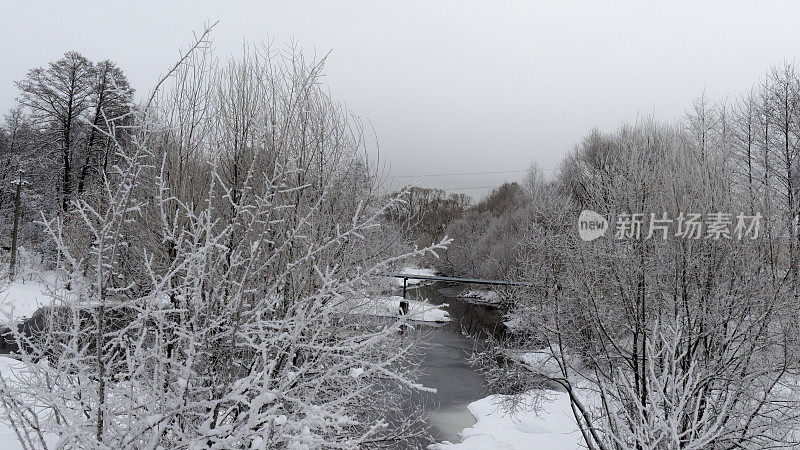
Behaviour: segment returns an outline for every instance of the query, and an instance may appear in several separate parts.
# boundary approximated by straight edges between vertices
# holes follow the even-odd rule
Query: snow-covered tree
[[[319,85],[322,62],[305,62],[299,52],[277,53],[266,47],[254,47],[241,59],[219,68],[208,52],[206,32],[164,80],[148,102],[137,110],[135,126],[128,140],[117,140],[113,131],[100,130],[115,146],[119,160],[103,177],[103,193],[76,199],[68,215],[46,220],[46,228],[57,245],[64,282],[35,329],[12,332],[19,345],[19,365],[0,383],[0,400],[22,443],[30,447],[135,448],[350,448],[361,445],[391,447],[422,432],[402,409],[403,392],[424,388],[415,383],[414,347],[407,335],[401,334],[402,320],[374,320],[352,313],[381,272],[442,245],[405,252],[381,218],[401,197],[383,204],[375,193],[365,140],[357,121]]]
[[[797,389],[798,357],[794,294],[786,266],[772,267],[763,252],[765,238],[707,239],[706,217],[716,212],[732,211],[731,231],[735,229],[737,212],[749,209],[749,196],[735,197],[729,155],[709,140],[704,144],[682,130],[645,122],[602,139],[615,144],[597,160],[596,139],[589,140],[574,161],[600,161],[601,173],[576,171],[569,165],[562,183],[569,197],[539,196],[533,207],[546,213],[533,218],[521,258],[526,280],[536,283],[537,288],[519,292],[511,316],[516,330],[515,339],[477,357],[491,379],[510,393],[556,387],[568,391],[575,416],[589,448],[756,448],[797,445],[800,419]],[[665,212],[673,221],[665,238],[660,231],[647,240],[649,223],[643,223],[640,237],[614,238],[616,216],[637,213],[654,214],[660,219]],[[612,228],[605,238],[583,243],[574,229],[578,212],[575,203],[609,217]],[[681,214],[698,213],[704,217],[702,236],[678,233]],[[496,365],[511,358],[522,363]]]

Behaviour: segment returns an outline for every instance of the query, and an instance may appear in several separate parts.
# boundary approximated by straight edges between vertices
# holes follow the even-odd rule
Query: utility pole
[[[9,278],[13,281],[15,274],[16,259],[18,239],[18,230],[20,210],[20,204],[22,181],[22,175],[24,171],[20,169],[16,186],[16,191],[14,207],[14,216],[12,236],[12,242],[9,273]]]

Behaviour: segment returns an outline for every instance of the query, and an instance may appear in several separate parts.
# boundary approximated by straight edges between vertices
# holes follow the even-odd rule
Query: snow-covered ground
[[[54,272],[46,272],[36,277],[25,281],[19,280],[0,286],[0,321],[4,321],[9,319],[18,320],[31,316],[35,311],[41,307],[51,303],[51,296],[47,293],[51,290],[55,280],[55,276]]]
[[[400,302],[404,299],[399,296],[367,298],[346,302],[343,305],[347,312],[353,314],[360,314],[385,317],[398,317],[400,312]],[[446,304],[442,305],[434,305],[424,301],[408,300],[409,306],[409,310],[406,316],[409,320],[429,322],[447,322],[450,320],[449,313],[442,308],[447,306]]]
[[[492,395],[469,404],[467,408],[477,421],[473,426],[464,429],[461,433],[461,443],[452,444],[447,442],[431,445],[431,449],[578,449],[582,441],[571,410],[567,393],[548,391],[547,398],[536,411],[519,410],[512,413],[506,411],[501,403],[502,395]],[[40,307],[49,303],[54,279],[52,272],[34,279],[7,284],[0,289],[0,318],[18,320],[28,317]],[[363,299],[345,302],[348,313],[365,314],[387,317],[399,317],[401,296],[389,296]],[[442,308],[448,305],[433,305],[425,301],[409,300],[409,312],[407,318],[411,320],[430,322],[445,322],[450,320],[448,312]],[[17,449],[21,447],[13,430],[0,417],[0,448]],[[0,356],[0,373],[5,377],[12,376],[19,365],[14,359]],[[547,355],[534,352],[512,356],[524,363],[534,365]],[[490,298],[495,298],[493,291],[469,291],[463,296]],[[403,273],[434,274],[431,270],[406,268]],[[356,377],[360,374],[353,372],[352,376]]]
[[[55,274],[51,272],[45,272],[24,281],[18,279],[11,283],[7,283],[0,287],[0,323],[6,323],[17,322],[24,318],[29,317],[40,307],[51,303],[50,292],[55,281]],[[23,447],[19,442],[16,434],[7,422],[5,417],[0,413],[0,448],[11,450],[22,449]],[[13,379],[22,368],[20,363],[15,359],[5,356],[0,356],[0,372],[5,380]],[[57,442],[57,436],[47,436],[48,446],[53,447]]]
[[[52,302],[50,295],[55,281],[54,274],[46,272],[24,282],[20,280],[0,286],[0,324],[19,321],[32,315],[36,310]],[[356,301],[345,302],[348,313],[366,314],[387,317],[398,317],[402,298],[398,296],[367,298]],[[424,301],[409,300],[409,312],[407,318],[414,321],[437,322],[446,322],[450,320],[448,312],[443,309],[446,305],[433,305]],[[0,449],[23,449],[15,433],[0,410]],[[0,355],[0,373],[5,379],[13,378],[20,369],[20,364],[12,358]],[[49,444],[54,444],[57,440],[57,436],[48,436]],[[359,377],[359,369],[353,369],[350,376]]]
[[[469,404],[467,408],[477,421],[474,425],[462,430],[460,443],[452,444],[447,442],[431,445],[431,449],[570,449],[579,448],[582,441],[571,410],[567,393],[548,391],[547,398],[536,411],[519,410],[512,413],[506,411],[501,403],[502,396],[492,395]],[[47,273],[36,279],[5,284],[0,291],[0,318],[18,320],[28,317],[40,307],[50,303],[49,293],[53,285],[54,279],[53,274]],[[387,317],[398,317],[402,297],[390,296],[362,299],[345,303],[348,312]],[[447,305],[433,305],[424,301],[409,300],[408,320],[435,322],[445,322],[450,320],[448,312],[442,308]],[[21,447],[13,430],[0,417],[0,448],[16,449]],[[11,358],[0,356],[0,373],[5,377],[12,376],[19,364]],[[516,355],[516,359],[529,364],[539,363],[544,355],[533,353]],[[469,291],[464,296],[488,298],[497,298],[493,291]],[[433,274],[431,270],[409,268],[404,269],[404,273]]]
[[[541,408],[534,410],[520,410],[512,412],[507,412],[502,403],[503,395],[491,395],[469,404],[468,409],[478,422],[460,433],[462,442],[456,444],[447,442],[432,445],[427,448],[434,450],[478,450],[489,449],[530,450],[571,450],[580,448],[583,441],[571,409],[568,394],[562,392],[546,391],[547,399],[541,403]],[[541,392],[525,394],[529,396],[541,395]],[[534,398],[529,398],[526,403],[532,403]]]
[[[22,449],[23,447],[19,442],[16,434],[6,421],[4,416],[0,422],[0,441],[3,449]],[[12,376],[12,370],[20,364],[15,360],[11,358],[0,356],[0,374],[5,378]]]
[[[15,432],[11,426],[7,423],[7,419],[0,409],[0,448],[4,450],[21,450],[25,448],[19,441]],[[0,372],[5,380],[13,380],[15,376],[25,376],[24,369],[20,362],[12,358],[0,356]],[[44,438],[48,448],[56,448],[59,440],[57,435],[50,433],[45,433]],[[45,422],[45,417],[40,414],[38,419]]]
[[[461,442],[455,444],[447,442],[433,445],[428,448],[439,450],[488,449],[530,450],[545,449],[576,449],[582,447],[583,439],[571,408],[569,396],[566,392],[536,390],[525,394],[518,402],[524,406],[511,412],[505,407],[509,402],[503,402],[505,396],[494,394],[469,404],[468,409],[477,421],[474,426],[464,429],[460,434]],[[560,372],[559,366],[553,357],[551,349],[544,348],[537,350],[512,354],[508,356],[526,365],[534,371],[552,376],[558,376]],[[594,403],[592,391],[581,389],[584,401],[590,405]]]
[[[495,290],[479,289],[471,289],[466,292],[462,293],[457,297],[462,298],[472,303],[483,304],[496,304],[500,303],[501,299],[499,294]]]

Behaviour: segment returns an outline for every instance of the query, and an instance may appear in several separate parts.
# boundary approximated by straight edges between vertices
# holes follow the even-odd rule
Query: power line
[[[524,170],[514,170],[492,171],[471,172],[449,173],[430,174],[410,175],[389,175],[390,178],[424,178],[450,176],[474,175],[493,174],[527,173],[528,169]],[[487,186],[475,186],[450,188],[440,187],[432,187],[435,189],[440,189],[446,191],[471,190],[484,189],[495,189],[503,185],[489,185]],[[551,172],[558,169],[550,168],[545,169],[541,168],[538,170]]]
[[[494,174],[522,173],[526,172],[529,170],[507,170],[503,171],[491,171],[473,172],[451,173],[430,174],[408,175],[390,175],[390,177],[395,178],[415,178],[449,176],[473,175]],[[553,169],[541,169],[544,170],[555,170]]]
[[[496,185],[492,186],[480,186],[468,187],[448,188],[437,188],[445,191],[454,190],[462,190],[481,189],[496,188],[502,186],[500,185]]]

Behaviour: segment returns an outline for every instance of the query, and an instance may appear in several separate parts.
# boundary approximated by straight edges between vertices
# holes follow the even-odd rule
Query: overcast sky
[[[330,50],[325,81],[335,97],[372,122],[392,176],[488,172],[506,173],[394,179],[398,185],[407,182],[446,188],[492,186],[517,178],[533,160],[550,170],[589,129],[614,130],[623,122],[649,115],[670,122],[683,116],[693,100],[704,91],[712,98],[736,97],[746,91],[774,63],[795,59],[800,49],[800,2],[631,2],[472,2],[458,1],[200,2],[110,1],[84,2],[0,1],[0,110],[7,111],[18,94],[13,84],[30,69],[59,58],[66,50],[76,50],[93,60],[112,59],[123,68],[140,95],[144,95],[206,22],[220,20],[213,35],[218,58],[239,51],[244,40],[255,41],[270,37],[280,44],[294,39],[305,48],[322,53]],[[488,189],[469,189],[456,191],[476,195]]]

